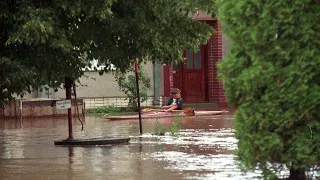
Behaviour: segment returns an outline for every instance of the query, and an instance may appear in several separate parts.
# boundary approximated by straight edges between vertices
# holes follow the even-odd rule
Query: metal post
[[[135,70],[136,82],[137,98],[138,106],[139,120],[140,134],[142,134],[142,127],[141,112],[140,97],[139,86],[139,82],[138,69],[138,65],[135,61]]]
[[[67,77],[65,77],[65,83],[66,95],[66,99],[71,101],[71,90],[72,84],[73,82],[71,78]],[[71,109],[73,108],[69,108],[68,111],[68,125],[69,135],[68,140],[73,140],[72,123],[72,113]]]
[[[82,110],[83,120],[85,123],[85,119],[86,113],[85,115],[86,111],[85,113],[86,109],[86,105],[84,99],[83,102],[83,106]]]
[[[155,61],[153,65],[154,77],[154,99],[153,104],[156,105],[160,105],[159,94],[159,64],[156,62]]]

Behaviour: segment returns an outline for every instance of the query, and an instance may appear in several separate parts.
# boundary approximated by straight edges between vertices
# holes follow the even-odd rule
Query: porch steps
[[[185,104],[182,106],[186,107],[190,107],[195,109],[193,110],[201,110],[206,111],[215,110],[219,110],[219,105],[215,103],[183,103]]]

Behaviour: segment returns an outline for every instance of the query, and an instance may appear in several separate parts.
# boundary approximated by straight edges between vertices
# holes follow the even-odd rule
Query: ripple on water
[[[176,147],[184,147],[187,149],[195,148],[197,151],[173,150],[167,150],[159,151],[148,154],[149,157],[159,161],[167,162],[168,165],[164,168],[174,171],[183,172],[186,179],[240,179],[258,179],[261,173],[258,171],[250,172],[246,174],[243,174],[238,167],[233,152],[236,148],[237,141],[234,136],[234,130],[226,128],[224,129],[185,129],[180,131],[178,136],[170,136],[170,134],[163,136],[157,136],[150,134],[146,134],[142,135],[143,141],[137,141],[133,140],[132,143],[153,144],[161,144],[170,145]]]
[[[151,144],[159,144],[170,145],[176,147],[186,147],[182,150],[166,150],[145,154],[143,154],[158,161],[166,162],[168,164],[165,168],[172,171],[183,172],[185,179],[200,180],[216,180],[224,179],[222,180],[252,179],[261,179],[261,170],[248,171],[247,173],[243,173],[240,169],[236,157],[233,153],[237,146],[237,140],[234,136],[234,129],[213,129],[201,130],[189,129],[187,130],[181,130],[178,136],[171,136],[168,134],[165,136],[157,136],[150,134],[145,134],[141,136],[144,140],[142,141],[137,141],[133,140],[132,143]],[[288,169],[284,169],[278,173],[277,173],[279,177],[288,177]],[[197,152],[191,151],[186,151],[185,149],[190,149],[191,146],[197,150]]]
[[[138,141],[136,137],[131,137],[134,139],[130,142],[132,143],[153,144],[164,144],[169,145],[182,146],[191,145],[204,147],[209,148],[222,148],[226,150],[235,150],[237,141],[233,135],[234,135],[233,130],[231,129],[224,129],[220,130],[211,131],[195,130],[184,130],[180,131],[178,136],[172,136],[169,134],[164,135],[166,136],[158,136],[150,134],[145,134],[141,136],[144,140],[142,141]]]
[[[247,173],[248,174],[243,174],[238,167],[235,159],[235,155],[231,154],[225,154],[211,155],[213,154],[203,155],[191,154],[182,152],[170,151],[165,152],[158,152],[151,155],[154,158],[159,161],[166,161],[168,164],[167,169],[178,171],[184,171],[187,175],[187,179],[255,179],[259,178],[260,171],[251,172]],[[200,173],[204,171],[206,173]]]

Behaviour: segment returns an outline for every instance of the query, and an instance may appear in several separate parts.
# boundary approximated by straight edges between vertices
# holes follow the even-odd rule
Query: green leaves
[[[127,109],[130,110],[136,111],[138,109],[137,102],[137,91],[136,80],[135,73],[134,75],[135,70],[134,68],[130,68],[129,70],[125,72],[117,71],[114,73],[115,80],[118,82],[119,88],[126,95],[129,100],[128,106]],[[140,65],[139,67],[138,75],[139,77],[139,87],[140,97],[141,102],[144,102],[148,100],[148,97],[147,92],[149,88],[150,90],[151,84],[151,79],[147,76],[145,74],[144,70]]]
[[[225,60],[219,63],[219,78],[225,82],[226,94],[229,104],[238,107],[235,115],[236,135],[239,140],[238,145],[238,155],[242,163],[249,169],[257,167],[261,168],[266,176],[276,172],[268,163],[277,163],[290,169],[297,169],[304,170],[314,166],[320,159],[320,136],[310,136],[310,128],[319,134],[320,104],[320,39],[318,34],[320,26],[314,19],[320,18],[320,12],[315,9],[320,9],[320,3],[310,0],[294,1],[281,1],[275,0],[262,3],[258,1],[242,0],[231,0],[227,1],[217,0],[218,17],[221,21],[223,30],[233,42],[231,52]]]
[[[14,32],[13,30],[11,34],[9,34],[9,38],[7,42],[7,45],[16,44],[25,44],[29,45],[36,44],[34,45],[44,44],[46,43],[49,37],[49,36],[54,35],[54,26],[56,25],[51,17],[52,15],[50,11],[51,10],[45,10],[29,7],[27,8],[22,10],[18,13],[16,14],[12,20],[16,23],[16,27],[14,27]]]
[[[141,62],[152,61],[169,64],[173,61],[179,61],[185,49],[196,50],[201,43],[205,43],[214,31],[208,24],[199,22],[191,19],[190,14],[198,8],[209,13],[213,13],[214,1],[194,0],[173,1],[167,0],[152,0],[148,1],[140,0],[120,0],[116,1],[110,0],[81,1],[77,0],[54,0],[48,1],[20,0],[2,1],[1,6],[3,10],[0,14],[0,59],[8,59],[15,65],[7,70],[8,65],[0,67],[1,77],[9,82],[1,85],[0,90],[3,94],[0,101],[12,98],[13,93],[19,95],[43,85],[48,85],[58,89],[66,76],[76,79],[83,75],[82,69],[88,64],[85,59],[81,58],[84,54],[88,55],[86,59],[100,58],[108,64],[112,63],[123,72],[130,68],[130,62],[138,58]],[[24,83],[19,83],[17,79],[25,78]]]

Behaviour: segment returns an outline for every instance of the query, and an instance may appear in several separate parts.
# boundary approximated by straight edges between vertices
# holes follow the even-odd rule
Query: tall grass
[[[166,132],[170,132],[171,136],[175,136],[179,135],[179,131],[181,128],[180,124],[181,120],[181,117],[177,116],[179,115],[176,115],[173,122],[171,123],[169,127],[166,128],[166,127],[159,122],[159,117],[156,118],[156,124],[155,131],[155,135],[162,136],[164,136]]]

